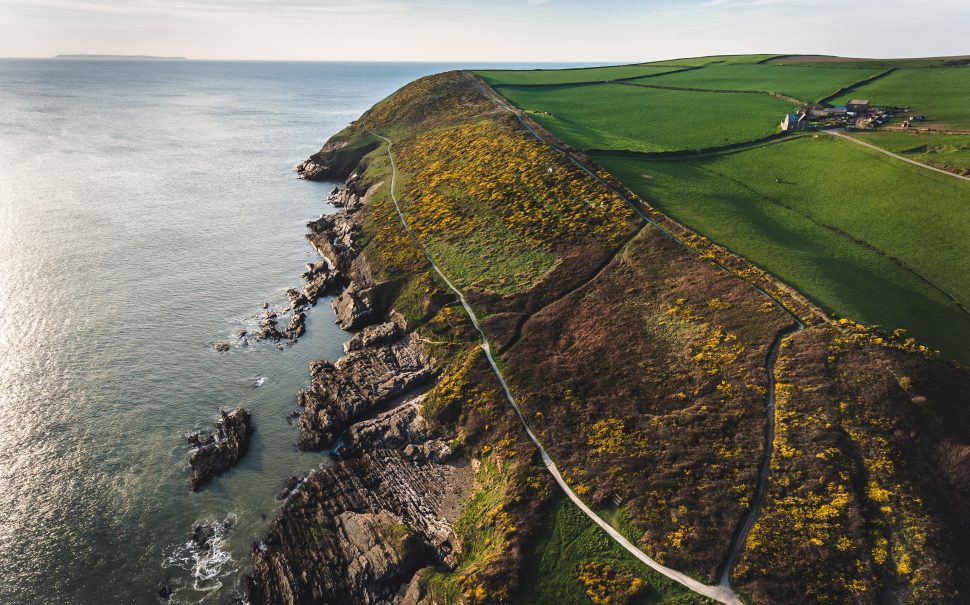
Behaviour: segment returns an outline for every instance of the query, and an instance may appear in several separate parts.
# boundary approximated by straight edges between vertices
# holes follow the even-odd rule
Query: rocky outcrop
[[[344,351],[348,352],[360,350],[369,347],[375,347],[394,342],[402,338],[405,332],[404,327],[405,323],[403,317],[396,313],[392,313],[389,322],[369,327],[356,334],[349,340],[344,343]]]
[[[302,292],[302,298],[309,304],[315,304],[319,297],[331,294],[344,283],[344,279],[342,275],[339,271],[330,269],[329,265],[325,262],[321,262],[314,264],[307,264],[308,271],[303,274],[304,279],[306,279],[307,283]]]
[[[279,329],[278,320],[278,314],[274,311],[267,309],[260,321],[259,328],[255,337],[256,341],[272,340],[277,341],[281,340],[285,336]]]
[[[333,300],[331,304],[335,314],[337,325],[346,330],[356,330],[370,322],[374,313],[374,307],[372,295],[373,291],[371,287],[361,286],[355,281]]]
[[[334,364],[320,360],[311,365],[312,386],[298,394],[298,401],[304,409],[299,421],[301,447],[305,449],[319,449],[331,446],[350,423],[406,394],[431,379],[434,373],[430,360],[419,345],[409,336],[402,336],[396,341],[380,346],[351,351]]]
[[[362,229],[360,223],[355,220],[355,213],[347,209],[331,214],[325,215],[307,224],[311,232],[306,237],[331,267],[346,274],[349,270],[351,262],[357,257]]]
[[[385,449],[367,453],[320,470],[308,477],[300,489],[291,495],[272,524],[265,541],[253,549],[253,573],[249,588],[249,601],[254,604],[392,603],[403,597],[407,586],[418,569],[430,565],[450,569],[455,566],[455,535],[442,510],[454,468],[448,465],[413,463],[397,451]]]
[[[344,457],[353,456],[363,451],[384,448],[403,448],[410,444],[420,444],[431,438],[431,428],[421,414],[421,407],[426,396],[422,394],[372,419],[360,422],[349,428],[344,438],[344,446],[341,452]]]
[[[343,188],[335,188],[328,197],[328,201],[335,207],[341,208],[345,208],[352,212],[358,210],[363,204],[366,193],[360,180],[359,173],[350,175]]]
[[[238,406],[229,412],[221,408],[212,433],[204,434],[199,432],[189,435],[187,442],[195,448],[191,451],[189,462],[192,472],[190,487],[194,492],[212,477],[225,471],[237,464],[248,448],[253,430],[249,412]]]
[[[343,133],[330,139],[321,150],[297,166],[296,170],[300,178],[308,180],[318,180],[345,179],[357,167],[363,157],[378,146],[380,142],[375,136],[357,144],[350,146],[347,134]]]

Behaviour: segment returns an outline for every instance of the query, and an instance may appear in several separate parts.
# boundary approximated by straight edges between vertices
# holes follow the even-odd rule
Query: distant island
[[[121,55],[99,54],[59,54],[54,57],[56,59],[83,59],[106,60],[187,60],[187,57],[176,56],[170,57],[143,55]]]

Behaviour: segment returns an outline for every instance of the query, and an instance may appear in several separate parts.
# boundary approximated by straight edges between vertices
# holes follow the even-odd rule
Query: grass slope
[[[853,98],[865,98],[875,105],[910,106],[914,112],[925,114],[927,118],[927,125],[937,127],[948,127],[958,129],[970,129],[970,68],[943,68],[939,69],[900,69],[878,80],[860,87],[832,101],[833,104],[842,104]]]
[[[602,82],[608,80],[646,76],[668,73],[680,69],[674,66],[623,65],[619,66],[549,70],[485,70],[477,72],[489,85],[537,85],[560,84],[592,82]]]
[[[970,135],[950,135],[929,133],[888,131],[860,132],[851,134],[856,138],[920,162],[961,173],[970,174]]]
[[[524,573],[523,590],[511,600],[514,605],[529,605],[539,603],[555,603],[559,605],[589,605],[590,599],[576,576],[580,563],[594,561],[610,565],[615,571],[639,578],[650,587],[628,603],[632,605],[665,604],[697,604],[710,602],[655,572],[624,551],[563,496],[559,496],[547,515],[543,531],[534,544],[527,557],[529,563]]]
[[[756,55],[720,55],[678,59],[650,62],[645,65],[668,65],[699,66],[719,64],[753,64],[771,59],[778,55],[766,54],[760,54]]]
[[[970,362],[970,318],[935,289],[870,246],[887,251],[964,302],[970,304],[970,273],[964,269],[970,255],[970,241],[964,236],[970,228],[970,185],[837,140],[826,138],[803,138],[765,147],[691,162],[670,162],[601,158],[601,163],[652,204],[781,277],[830,311],[891,329],[903,328],[949,357]]]
[[[582,149],[624,149],[649,152],[707,148],[760,138],[774,133],[781,118],[792,107],[789,103],[764,95],[671,91],[616,84],[593,85],[540,88],[504,87],[500,89],[504,96],[523,109],[532,113],[532,117],[544,127],[575,147]]]
[[[968,58],[963,56],[929,58],[873,59],[848,58],[820,55],[789,55],[775,58],[769,62],[776,65],[805,66],[813,67],[820,66],[848,69],[867,68],[883,70],[895,67],[900,68],[914,68],[943,67],[955,65],[966,65]]]
[[[816,101],[844,87],[879,73],[876,69],[846,69],[832,68],[822,65],[815,67],[792,67],[767,64],[725,64],[708,66],[700,69],[664,75],[644,81],[644,83],[698,88],[762,91],[780,93],[807,101]]]

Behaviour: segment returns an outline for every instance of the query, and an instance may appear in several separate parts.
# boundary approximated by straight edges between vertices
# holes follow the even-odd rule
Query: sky
[[[174,55],[200,59],[279,60],[614,62],[631,62],[716,54],[765,53],[817,53],[861,57],[940,56],[970,54],[970,0],[905,1],[901,0],[588,0],[355,0],[0,0],[0,57],[45,57],[61,54],[121,54]]]

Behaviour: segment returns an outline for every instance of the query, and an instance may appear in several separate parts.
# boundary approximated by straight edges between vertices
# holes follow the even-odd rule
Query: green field
[[[852,132],[853,137],[878,146],[908,158],[941,168],[970,173],[970,135],[953,135],[929,133],[888,131],[877,132]]]
[[[959,63],[965,61],[967,57],[948,57],[905,59],[845,59],[841,58],[835,59],[816,56],[797,56],[780,57],[771,61],[769,64],[795,66],[824,67],[851,69],[860,68],[882,70],[893,68],[913,68],[946,67],[948,61],[955,61]]]
[[[593,561],[609,564],[617,572],[637,577],[650,586],[642,594],[630,602],[631,605],[663,604],[670,605],[704,604],[710,602],[651,570],[622,549],[563,496],[559,496],[547,517],[542,535],[538,537],[527,559],[528,564],[523,574],[522,591],[511,600],[515,605],[531,605],[541,603],[554,603],[558,605],[590,605],[590,600],[576,576],[579,563]]]
[[[970,317],[922,278],[926,278],[970,307],[970,210],[970,184],[914,166],[821,134],[751,150],[690,161],[651,161],[639,159],[596,158],[604,167],[655,206],[780,277],[831,312],[890,329],[903,328],[945,356],[970,363]]]
[[[622,149],[649,152],[708,148],[757,139],[775,133],[782,116],[793,108],[791,104],[770,96],[744,93],[712,93],[662,90],[617,84],[546,87],[501,87],[500,92],[510,101],[530,113],[536,121],[574,147],[581,149]]]
[[[860,87],[832,101],[833,104],[843,104],[851,98],[866,98],[874,105],[910,106],[914,112],[926,115],[927,119],[926,125],[941,128],[970,129],[970,68],[954,68],[922,69],[901,69],[871,83]]]
[[[686,58],[651,62],[645,64],[647,65],[666,65],[697,66],[721,64],[752,64],[767,60],[777,56],[772,54],[760,54],[756,55],[726,55]]]
[[[650,84],[713,89],[762,91],[779,93],[806,101],[815,101],[832,94],[841,88],[863,80],[880,72],[873,69],[841,69],[824,66],[812,67],[791,67],[768,64],[727,64],[704,67],[700,69],[668,74],[643,81]]]
[[[620,66],[550,70],[485,70],[476,72],[491,86],[511,85],[543,85],[594,82],[650,76],[676,71],[681,68],[671,66],[624,65]]]

